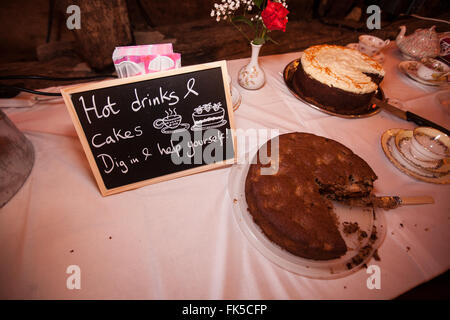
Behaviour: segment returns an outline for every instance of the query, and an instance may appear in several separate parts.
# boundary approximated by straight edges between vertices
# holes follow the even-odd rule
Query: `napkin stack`
[[[173,69],[181,67],[181,54],[173,52],[172,43],[168,43],[166,44],[158,44],[146,45],[132,46],[116,47],[112,56],[115,67],[119,77],[122,78],[144,74]]]

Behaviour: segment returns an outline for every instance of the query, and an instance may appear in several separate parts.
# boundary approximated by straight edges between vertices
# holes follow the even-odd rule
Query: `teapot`
[[[406,28],[403,24],[400,28],[400,33],[397,35],[396,40],[397,45],[405,57],[409,59],[421,59],[427,57],[433,58],[440,55],[444,56],[448,54],[450,50],[445,50],[445,52],[441,52],[440,39],[438,35],[435,31],[435,25],[428,29],[418,29],[412,34],[408,36],[405,36]]]

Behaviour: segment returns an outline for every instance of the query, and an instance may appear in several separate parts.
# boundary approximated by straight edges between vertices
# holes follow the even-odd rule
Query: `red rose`
[[[288,21],[287,16],[289,12],[281,3],[276,2],[268,1],[266,8],[262,11],[261,16],[264,23],[267,29],[272,30],[281,30],[285,32],[287,21]]]

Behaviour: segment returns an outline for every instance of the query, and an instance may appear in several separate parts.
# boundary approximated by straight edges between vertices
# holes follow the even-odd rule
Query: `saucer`
[[[177,128],[171,129],[167,127],[164,128],[160,131],[165,134],[170,134],[179,132],[184,131],[189,129],[190,125],[191,124],[185,123],[181,123]]]
[[[381,52],[380,52],[371,57],[371,58],[378,62],[378,63],[383,64],[385,60],[385,55]],[[359,44],[357,43],[350,43],[345,46],[348,47],[348,48],[360,51],[359,48]]]
[[[239,108],[241,101],[242,97],[240,93],[237,88],[235,88],[232,84],[231,86],[231,94],[233,107],[233,111],[235,111]]]
[[[444,80],[426,80],[419,77],[417,73],[418,67],[420,63],[421,62],[415,61],[402,61],[398,66],[401,71],[409,77],[414,80],[422,84],[434,86],[446,86],[448,85],[448,81]]]
[[[410,150],[411,144],[411,140],[413,136],[413,130],[400,130],[396,135],[395,140],[395,144],[397,149],[402,156],[404,160],[405,160],[411,165],[419,169],[428,171],[436,173],[449,173],[450,169],[448,165],[437,164],[432,162],[423,161],[416,158],[411,154]]]
[[[402,172],[418,180],[430,183],[439,184],[446,184],[450,183],[450,173],[442,174],[435,173],[425,170],[417,168],[413,166],[406,161],[398,150],[395,144],[395,138],[398,133],[404,129],[390,129],[383,133],[381,138],[381,142],[382,148],[386,156],[393,165]]]

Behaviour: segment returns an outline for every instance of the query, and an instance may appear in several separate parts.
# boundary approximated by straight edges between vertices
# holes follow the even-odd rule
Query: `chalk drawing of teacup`
[[[165,117],[154,121],[153,126],[157,129],[161,129],[165,127],[165,128],[174,129],[178,127],[181,123],[182,118],[181,115],[169,115]]]
[[[173,133],[179,131],[188,129],[190,125],[186,123],[181,123],[182,119],[182,116],[177,114],[174,108],[172,111],[170,108],[168,113],[166,110],[166,117],[162,118],[156,119],[153,123],[154,128],[158,129],[162,129],[161,132],[167,134]]]

